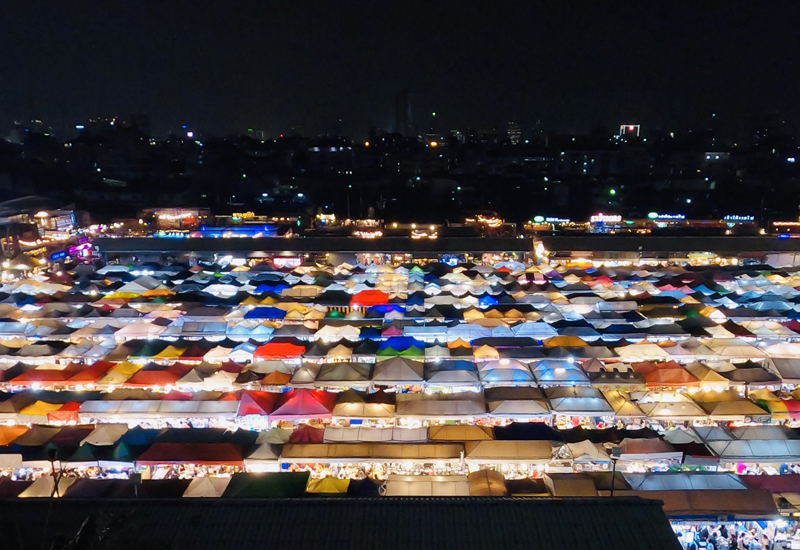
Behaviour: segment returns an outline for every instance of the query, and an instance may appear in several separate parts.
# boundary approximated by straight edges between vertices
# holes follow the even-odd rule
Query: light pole
[[[621,447],[614,447],[611,452],[610,458],[612,462],[612,477],[611,484],[610,497],[614,496],[615,481],[616,473],[616,465],[621,455]]]

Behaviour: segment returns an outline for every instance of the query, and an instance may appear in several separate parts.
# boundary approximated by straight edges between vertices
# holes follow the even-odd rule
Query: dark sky
[[[703,120],[714,110],[724,120],[739,120],[757,113],[778,112],[796,127],[800,108],[800,4],[797,0],[715,1],[575,1],[377,0],[365,1],[133,0],[14,0],[2,2],[0,17],[0,133],[14,120],[41,116],[54,126],[79,124],[91,116],[149,112],[156,132],[189,124],[203,132],[231,132],[253,127],[275,133],[299,124],[309,133],[332,130],[341,117],[343,130],[358,138],[372,125],[385,128],[393,119],[395,93],[408,87],[416,120],[425,124],[434,110],[441,128],[492,127],[517,118],[525,127],[537,119],[560,130],[586,130],[593,121],[602,120],[612,127],[626,121],[677,128]]]

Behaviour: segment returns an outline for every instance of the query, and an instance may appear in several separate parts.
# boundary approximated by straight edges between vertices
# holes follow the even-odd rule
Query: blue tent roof
[[[257,307],[245,314],[244,319],[283,319],[287,312],[279,308],[264,306]]]

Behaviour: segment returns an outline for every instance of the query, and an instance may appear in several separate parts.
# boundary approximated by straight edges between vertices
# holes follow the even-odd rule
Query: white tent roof
[[[424,364],[420,362],[411,360],[403,357],[394,357],[384,361],[380,361],[375,364],[372,376],[372,381],[377,384],[398,385],[415,385],[424,383]]]
[[[409,476],[391,475],[387,478],[385,496],[469,496],[469,484],[466,476]]]
[[[18,498],[49,498],[53,496],[63,497],[68,489],[78,478],[73,477],[62,477],[59,481],[57,495],[54,494],[55,486],[55,478],[49,475],[45,475],[37,479],[28,487],[18,495]]]
[[[196,477],[192,480],[182,496],[185,498],[214,498],[221,497],[231,480],[231,477],[210,477],[205,476],[201,477]]]
[[[112,445],[118,441],[129,429],[126,424],[104,424],[98,426],[85,438],[81,442],[81,444],[89,444],[97,446],[107,446]]]
[[[429,396],[422,394],[397,394],[396,416],[426,419],[447,418],[472,418],[486,416],[485,407],[482,394],[463,393],[450,395],[438,394]]]
[[[516,441],[494,440],[465,442],[465,448],[466,452],[465,459],[467,463],[480,464],[523,463],[531,464],[536,463],[542,464],[550,462],[552,455],[552,441]]]

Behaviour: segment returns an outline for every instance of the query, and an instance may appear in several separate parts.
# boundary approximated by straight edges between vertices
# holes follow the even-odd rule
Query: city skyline
[[[425,126],[432,111],[443,128],[501,128],[512,119],[524,127],[537,120],[562,132],[583,132],[600,119],[611,125],[634,123],[652,127],[694,127],[715,112],[723,125],[755,115],[777,113],[796,126],[799,111],[789,92],[798,86],[797,61],[800,37],[790,30],[800,15],[796,4],[783,1],[770,10],[759,10],[745,2],[697,6],[690,12],[631,3],[602,6],[545,3],[520,7],[448,3],[380,6],[352,1],[345,6],[300,4],[270,5],[243,3],[238,10],[176,2],[146,8],[115,2],[101,6],[80,3],[8,6],[0,28],[0,49],[14,54],[0,58],[0,123],[5,128],[16,120],[39,118],[65,128],[92,117],[150,113],[158,135],[187,124],[211,133],[235,133],[252,126],[275,136],[299,126],[310,135],[336,130],[357,137],[374,127],[387,130],[394,122],[397,93],[408,89],[416,124]]]

